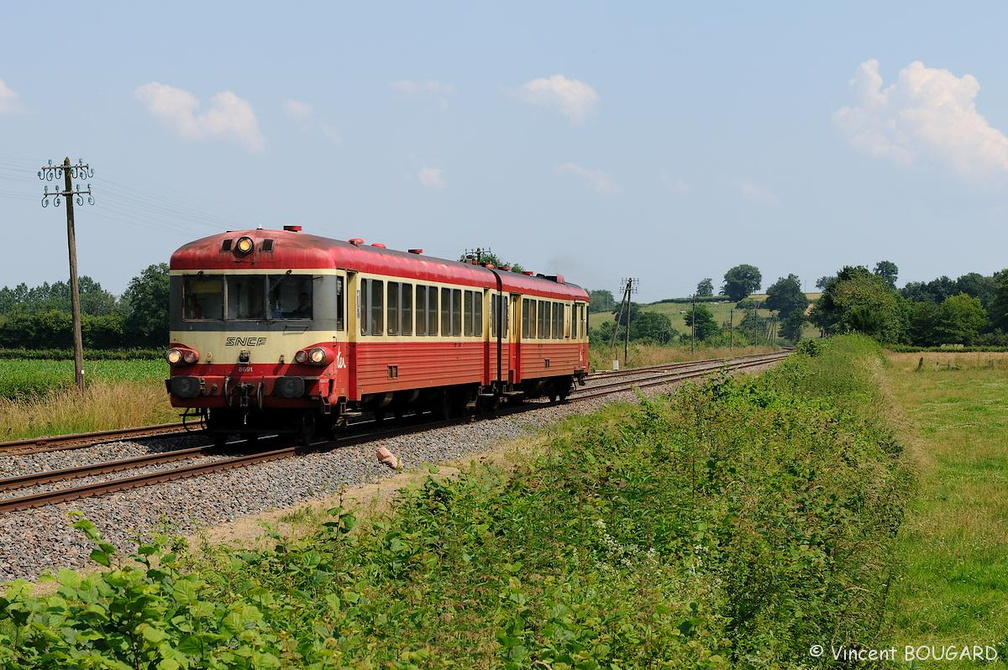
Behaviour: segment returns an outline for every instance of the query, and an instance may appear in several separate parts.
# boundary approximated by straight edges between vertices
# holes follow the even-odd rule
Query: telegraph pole
[[[58,181],[62,177],[64,181],[64,190],[59,191],[58,182],[51,194],[48,185],[45,186],[42,202],[43,208],[48,206],[50,197],[54,198],[54,207],[60,207],[61,199],[66,198],[67,229],[70,275],[70,287],[72,308],[75,378],[78,390],[83,393],[84,385],[83,351],[79,293],[73,208],[73,202],[76,198],[78,206],[83,206],[86,195],[88,204],[94,205],[94,201],[89,183],[86,191],[82,191],[79,186],[74,188],[73,179],[93,177],[93,170],[79,159],[77,164],[71,166],[70,159],[66,157],[62,165],[54,166],[50,160],[48,166],[43,166],[38,172],[39,179],[45,181]]]
[[[626,311],[626,315],[624,351],[624,366],[628,366],[628,359],[629,339],[631,315],[630,300],[632,294],[637,292],[639,280],[634,278],[626,278],[622,279],[624,295],[624,302]],[[621,307],[621,315],[622,313],[622,305]]]
[[[692,305],[691,322],[692,326],[691,343],[691,354],[693,354],[695,349],[695,345],[696,325],[695,321],[696,309],[696,293],[692,297]]]

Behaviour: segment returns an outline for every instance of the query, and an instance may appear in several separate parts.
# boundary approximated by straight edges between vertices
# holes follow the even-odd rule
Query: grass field
[[[999,645],[1003,657],[1008,651],[1008,601],[1004,595],[1008,590],[1008,409],[1008,354],[942,354],[891,354],[892,366],[886,373],[889,390],[903,417],[901,430],[918,480],[917,491],[910,505],[898,546],[905,573],[894,595],[895,643],[902,644]]]
[[[178,411],[170,407],[163,381],[168,375],[167,364],[164,360],[85,361],[86,390],[83,396],[78,394],[74,386],[73,363],[68,361],[36,360],[0,360],[0,441],[77,432],[84,432],[130,426],[148,425],[178,420]]]

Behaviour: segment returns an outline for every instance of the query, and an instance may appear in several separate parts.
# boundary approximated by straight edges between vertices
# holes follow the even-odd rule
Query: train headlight
[[[308,359],[311,364],[320,366],[326,364],[327,360],[327,356],[325,350],[318,347],[313,347],[308,353]]]
[[[234,254],[241,256],[246,256],[252,252],[254,248],[254,243],[252,239],[246,235],[237,240],[234,249]]]
[[[165,353],[165,358],[170,365],[174,367],[192,365],[198,362],[199,358],[199,353],[192,349],[185,347],[172,347]]]

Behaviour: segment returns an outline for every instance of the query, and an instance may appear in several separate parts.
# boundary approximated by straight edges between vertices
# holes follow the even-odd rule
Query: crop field
[[[168,374],[167,363],[162,360],[105,360],[85,361],[85,393],[81,397],[74,386],[73,361],[0,359],[0,441],[76,432],[83,432],[177,421],[178,413],[170,407],[163,383]]]
[[[74,366],[72,361],[39,360],[0,360],[0,398],[25,399],[42,396],[74,384]],[[120,382],[126,381],[135,382],[162,380],[168,376],[167,363],[163,360],[85,360],[85,381]]]

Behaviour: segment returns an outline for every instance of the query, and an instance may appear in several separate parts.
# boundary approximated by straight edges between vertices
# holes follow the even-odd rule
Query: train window
[[[389,335],[412,335],[412,285],[398,282],[389,282],[387,297],[387,331]]]
[[[252,275],[250,276],[230,276],[226,278],[227,309],[226,314],[226,319],[237,320],[264,319],[266,312],[266,288],[265,275]]]
[[[483,297],[482,293],[475,291],[466,291],[464,305],[464,327],[463,334],[466,336],[482,336],[482,310],[483,306],[482,301]]]
[[[450,308],[451,306],[450,289],[442,288],[441,291],[441,334],[444,336],[451,336],[451,319]]]
[[[578,339],[578,307],[577,303],[571,303],[571,311],[569,335],[572,339]]]
[[[387,307],[387,334],[392,335],[398,335],[400,331],[399,319],[400,315],[400,307],[399,303],[401,283],[397,282],[388,282],[386,303]]]
[[[427,286],[427,332],[428,336],[438,336],[438,316],[439,312],[438,307],[438,288],[433,286]]]
[[[451,309],[452,316],[451,321],[451,336],[460,336],[462,333],[462,291],[458,288],[451,291],[452,300]]]
[[[427,334],[427,286],[418,285],[416,288],[416,335],[423,336]]]
[[[183,303],[182,316],[184,320],[200,320],[219,319],[223,318],[223,278],[219,276],[183,276]]]
[[[398,325],[398,334],[403,335],[412,335],[413,331],[412,300],[413,302],[413,285],[405,283],[399,283]]]
[[[545,301],[538,301],[537,315],[538,331],[538,338],[550,338],[550,315],[549,304]]]
[[[267,276],[268,284],[269,306],[271,318],[276,319],[311,319],[313,315],[313,277],[309,275],[301,275],[285,274]]]
[[[384,313],[383,304],[384,282],[380,280],[368,279],[361,279],[361,290],[359,294],[359,307],[361,335],[383,335]]]
[[[525,298],[522,304],[522,338],[531,338],[535,337],[536,329],[536,301]]]
[[[555,301],[552,305],[553,324],[552,331],[554,339],[562,339],[564,336],[564,304]]]
[[[336,315],[337,321],[336,327],[338,331],[343,331],[345,328],[345,306],[344,283],[344,278],[341,276],[336,276],[336,305],[337,311]]]

